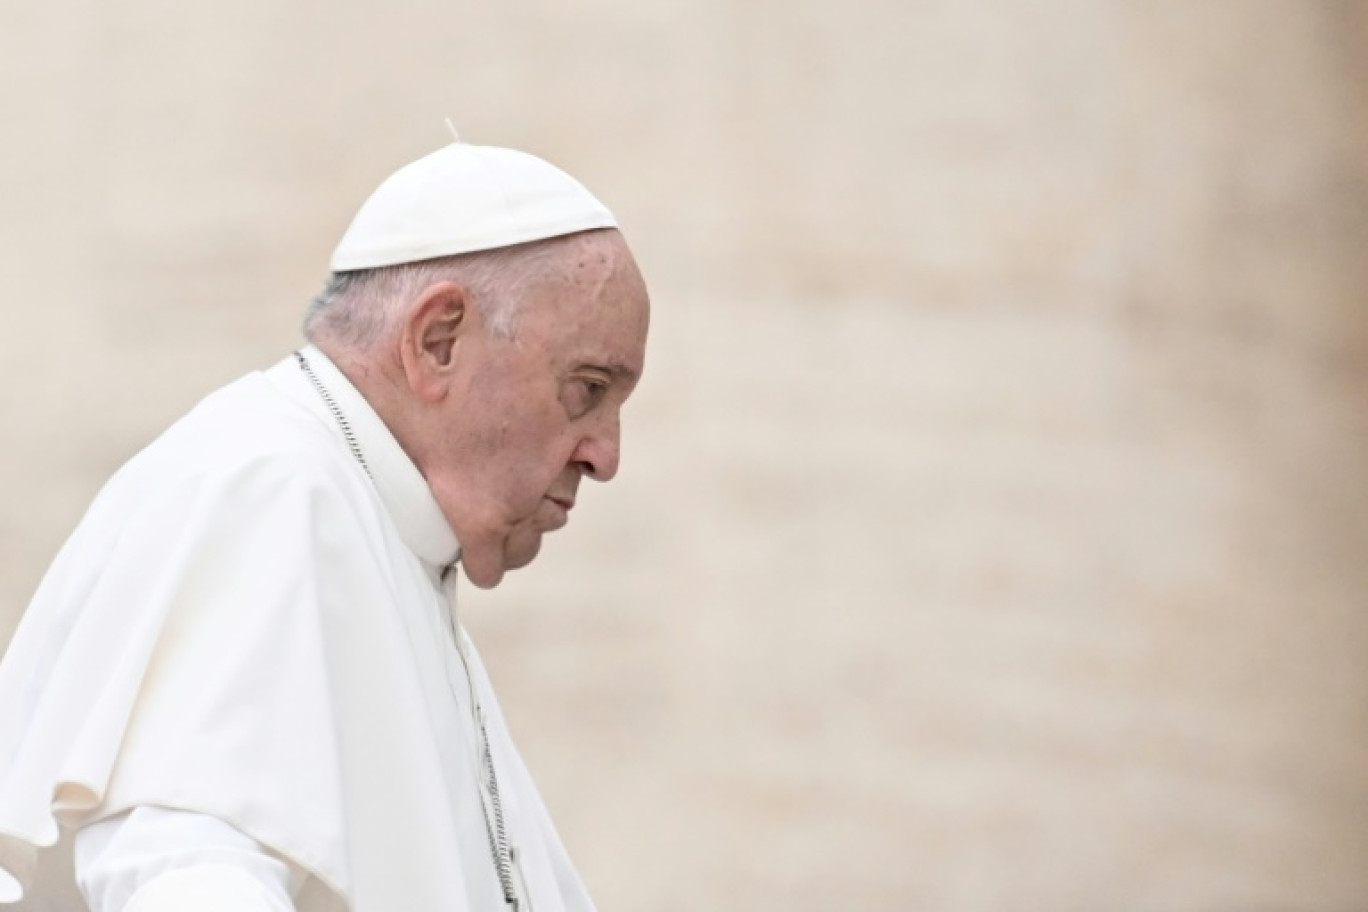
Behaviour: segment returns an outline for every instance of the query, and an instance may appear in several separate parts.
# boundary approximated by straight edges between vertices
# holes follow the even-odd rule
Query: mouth
[[[568,523],[570,511],[574,504],[573,497],[547,495],[544,499],[554,505],[555,509],[554,514],[547,521],[544,531],[554,531],[563,527]]]

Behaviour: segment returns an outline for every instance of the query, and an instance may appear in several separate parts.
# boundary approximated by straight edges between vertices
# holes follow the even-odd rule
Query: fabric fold
[[[240,466],[214,466],[158,486],[137,485],[134,476],[171,467],[141,464],[115,480],[47,575],[11,647],[17,656],[37,655],[42,661],[4,666],[0,682],[0,731],[11,748],[0,778],[0,860],[16,859],[5,901],[31,876],[35,851],[56,844],[61,831],[142,804],[197,810],[232,822],[306,865],[341,895],[348,889],[343,848],[332,834],[343,832],[338,747],[318,573],[297,572],[327,559],[311,514],[329,510],[325,493],[282,459],[261,454]],[[122,495],[135,489],[155,494],[133,502]],[[295,821],[283,829],[270,821],[285,818]],[[273,534],[251,533],[264,522]]]
[[[509,737],[478,655],[466,644],[472,681],[465,683],[457,647],[465,638],[450,613],[455,570],[445,582],[423,553],[447,560],[456,552],[449,530],[433,521],[431,496],[387,432],[361,433],[363,446],[394,453],[374,485],[341,440],[293,357],[211,395],[109,480],[45,576],[0,667],[0,904],[22,899],[32,883],[45,885],[22,909],[83,909],[70,874],[54,878],[72,830],[141,805],[178,809],[217,817],[311,874],[295,899],[299,912],[419,912],[502,907],[479,799],[471,695],[492,711],[493,750],[510,800],[509,828],[526,864],[533,907],[542,912],[593,910]],[[369,407],[349,386],[338,397],[355,411]]]

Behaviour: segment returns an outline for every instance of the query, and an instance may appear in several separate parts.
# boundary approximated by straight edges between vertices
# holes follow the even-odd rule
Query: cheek
[[[475,494],[505,523],[521,521],[536,512],[542,500],[568,464],[576,444],[563,409],[553,391],[527,383],[528,394],[510,397],[506,386],[477,385],[472,401],[477,404],[454,419],[454,431],[461,439],[456,446],[464,453],[465,474]]]
[[[498,429],[496,448],[502,463],[513,468],[509,473],[531,484],[539,480],[550,482],[568,463],[575,446],[575,437],[569,433],[566,419],[558,412],[554,415],[516,416],[503,420]]]
[[[519,519],[529,518],[539,510],[545,497],[565,472],[574,448],[574,442],[532,431],[520,433],[511,428],[499,439],[499,444],[491,454],[484,475],[491,488],[500,492],[511,517]]]

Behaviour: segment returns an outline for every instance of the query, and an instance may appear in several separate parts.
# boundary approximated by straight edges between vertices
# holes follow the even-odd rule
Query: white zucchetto
[[[455,142],[399,169],[383,182],[363,204],[330,258],[333,273],[367,269],[503,247],[589,230],[618,226],[611,212],[574,178],[540,158],[515,150]]]

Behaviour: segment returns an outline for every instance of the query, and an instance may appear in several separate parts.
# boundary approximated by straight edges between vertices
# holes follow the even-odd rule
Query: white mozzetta
[[[45,577],[0,668],[0,902],[18,900],[34,875],[40,849],[91,822],[144,805],[183,809],[221,819],[310,875],[294,900],[301,912],[436,912],[504,909],[483,816],[472,696],[483,707],[509,835],[536,912],[586,912],[593,908],[509,735],[478,654],[458,626],[442,575],[459,548],[422,477],[363,397],[319,351],[306,349],[308,360],[351,423],[375,482],[348,451],[336,422],[292,356],[266,372],[249,375],[210,396],[116,474],[103,489]]]

